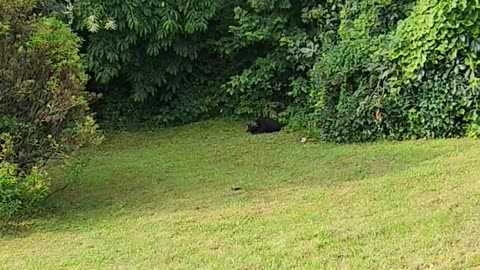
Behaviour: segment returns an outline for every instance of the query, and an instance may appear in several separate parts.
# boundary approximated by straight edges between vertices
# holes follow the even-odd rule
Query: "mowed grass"
[[[205,122],[184,127],[141,133],[124,133],[109,136],[107,142],[98,151],[85,153],[92,158],[89,166],[81,175],[78,183],[51,198],[48,206],[51,212],[38,217],[18,232],[0,237],[0,268],[5,269],[480,269],[480,143],[470,139],[396,142],[388,142],[362,145],[300,144],[298,135],[283,133],[272,135],[247,136],[243,124],[225,120]]]

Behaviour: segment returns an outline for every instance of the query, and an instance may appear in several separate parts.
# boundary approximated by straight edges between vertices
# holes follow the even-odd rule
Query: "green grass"
[[[298,135],[282,133],[275,135],[247,136],[243,125],[225,120],[207,122],[149,133],[126,133],[111,135],[101,149],[85,154],[92,157],[91,164],[80,176],[80,181],[64,192],[56,194],[49,202],[50,213],[38,217],[18,232],[0,237],[0,268],[11,269],[302,269],[480,269],[480,144],[470,139],[376,143],[364,145],[300,144]],[[234,192],[231,187],[242,187]]]

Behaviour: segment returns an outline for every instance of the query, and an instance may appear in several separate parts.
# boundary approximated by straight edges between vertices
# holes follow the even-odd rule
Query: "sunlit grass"
[[[365,145],[300,144],[298,135],[282,133],[275,135],[248,136],[243,125],[225,120],[207,122],[148,133],[126,133],[111,135],[101,149],[87,154],[92,157],[90,165],[82,174],[79,182],[50,200],[51,214],[36,218],[32,224],[19,232],[0,238],[0,268],[11,269],[126,269],[412,269],[473,269],[480,267],[480,144],[470,139],[378,143]]]

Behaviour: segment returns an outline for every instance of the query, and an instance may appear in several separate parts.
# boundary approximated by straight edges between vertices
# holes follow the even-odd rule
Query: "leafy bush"
[[[179,95],[168,103],[161,102],[156,99],[150,99],[141,103],[133,102],[128,96],[127,91],[120,88],[107,92],[102,100],[96,103],[92,108],[97,111],[97,120],[104,129],[113,130],[120,130],[124,129],[131,130],[187,124],[196,121],[209,119],[220,116],[226,116],[231,115],[230,109],[225,106],[227,103],[226,96],[219,89],[219,83],[211,81],[201,84],[193,84],[191,87],[196,91],[187,91],[177,94]]]
[[[232,5],[237,1],[173,1],[135,0],[126,2],[115,0],[80,0],[74,2],[74,12],[75,18],[73,26],[86,40],[85,47],[88,68],[98,82],[104,86],[105,98],[96,108],[104,127],[122,127],[136,122],[147,123],[151,125],[178,124],[220,115],[218,104],[224,101],[225,95],[221,94],[219,87],[221,81],[234,67],[228,64],[228,60],[221,58],[216,49],[215,40],[228,31],[228,22],[233,16]],[[123,103],[129,110],[118,107]]]
[[[88,39],[87,51],[88,55],[87,64],[94,74],[96,79],[102,84],[106,84],[120,77],[131,86],[130,90],[134,100],[143,101],[152,96],[157,94],[161,100],[171,100],[182,85],[190,80],[194,63],[205,44],[203,35],[208,36],[208,22],[216,16],[220,1],[150,1],[136,0],[127,2],[115,0],[80,0],[75,2],[75,28],[84,32]]]
[[[390,60],[395,66],[394,72],[390,72],[388,79],[388,88],[384,96],[387,102],[394,100],[403,107],[404,115],[402,122],[406,123],[401,131],[396,131],[397,135],[403,138],[423,138],[454,137],[467,135],[473,137],[478,136],[478,120],[480,98],[478,84],[478,54],[480,50],[480,44],[478,40],[480,24],[476,19],[480,14],[480,4],[463,1],[422,1],[417,2],[410,15],[400,23],[392,36],[392,46],[388,53]]]
[[[247,116],[276,115],[292,104],[301,104],[309,98],[308,79],[308,72],[312,66],[319,51],[319,47],[313,36],[309,35],[317,26],[317,21],[322,15],[315,14],[312,10],[322,9],[322,5],[315,6],[315,1],[246,1],[249,3],[235,8],[235,21],[230,27],[230,35],[225,37],[221,40],[219,48],[224,54],[234,58],[237,62],[243,59],[253,59],[239,68],[236,75],[230,77],[222,88],[229,96],[235,114]],[[329,25],[322,24],[323,29],[331,27],[335,23],[333,19]],[[332,3],[325,3],[326,7]],[[289,114],[285,112],[284,117]]]
[[[307,129],[327,140],[338,142],[362,142],[380,139],[402,139],[451,137],[467,135],[475,137],[478,130],[478,90],[476,86],[477,60],[477,24],[475,19],[479,14],[477,4],[467,6],[466,1],[393,1],[389,0],[329,1],[325,3],[286,1],[262,1],[258,0],[236,9],[236,22],[231,28],[234,38],[229,38],[234,49],[226,50],[231,53],[237,51],[243,56],[245,49],[257,52],[254,63],[231,78],[224,87],[236,101],[236,113],[248,115],[265,114],[281,107],[286,110],[279,115],[290,127]]]
[[[324,52],[317,62],[313,71],[314,82],[318,82],[315,89],[323,101],[318,110],[323,139],[339,142],[356,142],[371,141],[383,138],[390,139],[404,139],[450,137],[467,135],[475,137],[478,130],[478,88],[476,84],[476,60],[478,51],[475,38],[478,27],[474,19],[478,14],[478,5],[467,5],[465,1],[388,1],[359,1],[357,5],[343,5],[342,22],[338,30],[338,40],[324,48]]]
[[[47,195],[48,191],[45,181],[45,175],[37,170],[33,170],[27,175],[19,173],[18,167],[9,163],[0,163],[0,224],[10,221],[12,218],[17,217],[25,213],[31,209]]]
[[[9,221],[11,218],[16,217],[24,213],[30,209],[48,194],[47,180],[47,176],[41,171],[37,167],[33,167],[28,173],[24,173],[17,165],[10,163],[6,161],[7,157],[12,154],[13,146],[10,138],[7,134],[3,134],[0,140],[0,144],[2,151],[0,154],[0,224],[5,221]]]
[[[350,1],[248,0],[180,2],[176,3],[133,0],[122,6],[117,0],[81,0],[75,2],[76,26],[87,39],[89,67],[100,81],[109,83],[110,90],[120,85],[127,89],[121,96],[109,95],[99,110],[108,123],[122,118],[127,124],[134,118],[157,125],[186,123],[220,115],[254,116],[267,115],[276,117],[293,129],[304,129],[326,140],[345,143],[372,141],[380,139],[401,139],[467,136],[479,136],[478,101],[480,34],[480,5],[463,0],[358,0]],[[137,105],[132,100],[143,102]]]
[[[90,98],[84,91],[87,77],[79,53],[80,39],[75,35],[61,22],[53,18],[40,18],[32,14],[33,1],[17,2],[13,4],[8,1],[0,3],[0,10],[6,10],[0,17],[0,100],[2,104],[0,108],[0,133],[3,137],[0,160],[2,185],[4,187],[1,200],[6,206],[5,213],[0,213],[0,217],[10,216],[31,205],[45,194],[47,177],[44,171],[47,164],[53,164],[57,161],[63,162],[74,152],[84,146],[98,142],[97,125],[89,113],[88,102]]]
[[[430,78],[414,85],[405,87],[400,91],[390,90],[385,96],[385,112],[395,117],[386,117],[385,123],[389,125],[389,130],[391,134],[395,134],[394,138],[406,139],[427,138],[442,138],[457,137],[467,135],[474,137],[476,136],[474,127],[479,123],[479,117],[480,109],[479,105],[480,99],[480,88],[477,86],[472,86],[464,80],[463,76],[447,75],[438,75],[427,74],[425,78]]]

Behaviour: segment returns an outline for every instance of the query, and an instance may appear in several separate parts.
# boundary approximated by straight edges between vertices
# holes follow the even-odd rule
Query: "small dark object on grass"
[[[276,120],[269,118],[260,118],[255,121],[249,124],[248,123],[247,132],[253,134],[272,133],[281,131],[281,126]]]
[[[232,187],[231,190],[234,191],[239,191],[243,188],[239,187]]]

